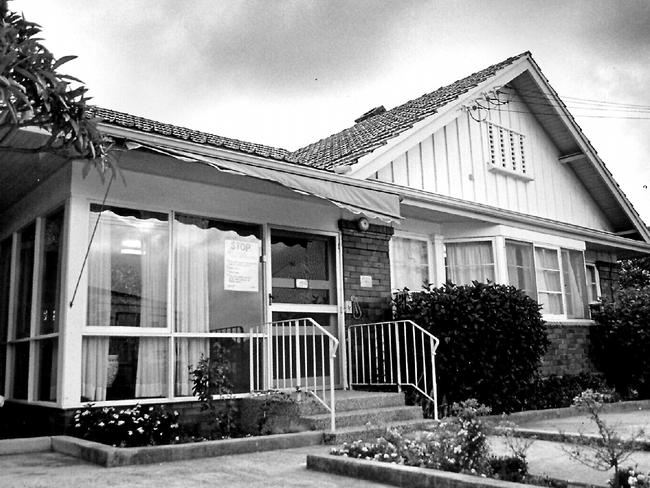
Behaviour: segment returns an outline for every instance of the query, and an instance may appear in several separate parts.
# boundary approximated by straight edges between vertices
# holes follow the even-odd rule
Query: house
[[[419,289],[423,283],[494,281],[516,285],[541,303],[554,345],[544,365],[546,373],[578,372],[590,367],[586,354],[590,302],[612,292],[616,259],[650,253],[650,233],[531,56],[525,52],[392,109],[373,108],[345,130],[293,152],[199,132],[101,108],[93,110],[104,132],[115,140],[120,177],[103,179],[82,161],[69,161],[50,155],[9,154],[0,160],[0,388],[13,410],[46,417],[55,424],[82,404],[114,405],[191,401],[188,369],[203,355],[218,352],[231,364],[234,391],[239,394],[270,387],[283,388],[310,381],[323,389],[349,386],[348,372],[370,360],[356,355],[357,338],[362,355],[368,336],[355,336],[354,346],[345,338],[353,324],[390,320],[391,291],[397,288]],[[17,133],[13,144],[36,144],[40,134]]]

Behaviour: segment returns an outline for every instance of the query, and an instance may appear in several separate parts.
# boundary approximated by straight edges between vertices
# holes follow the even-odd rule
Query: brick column
[[[340,220],[339,227],[342,233],[343,276],[344,282],[344,297],[345,301],[355,299],[360,307],[362,314],[361,319],[353,319],[352,314],[346,313],[345,319],[347,324],[374,322],[392,319],[390,277],[389,242],[394,231],[393,227],[371,224],[369,229],[364,232],[358,230],[356,221]],[[372,287],[361,286],[361,276],[371,277]]]

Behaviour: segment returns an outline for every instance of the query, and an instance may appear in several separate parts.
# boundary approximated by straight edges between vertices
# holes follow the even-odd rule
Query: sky
[[[13,0],[9,6],[43,27],[44,44],[58,57],[73,54],[79,56],[62,70],[83,80],[96,105],[219,135],[294,150],[352,125],[353,120],[374,106],[383,105],[388,109],[516,54],[529,50],[555,90],[563,97],[577,121],[645,222],[650,225],[650,3],[646,0],[534,0],[392,0],[92,0]],[[581,110],[567,101],[576,98],[635,106],[636,110],[611,112],[612,105],[590,106],[600,110]]]

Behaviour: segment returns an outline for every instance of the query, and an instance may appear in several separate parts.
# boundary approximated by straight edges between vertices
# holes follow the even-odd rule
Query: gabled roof
[[[386,143],[392,138],[409,129],[416,123],[437,112],[439,108],[443,107],[491,77],[504,68],[521,58],[530,55],[528,51],[472,74],[462,79],[389,110],[367,118],[344,130],[295,151],[290,155],[303,164],[324,169],[331,169],[337,166],[353,164],[360,158]]]
[[[186,141],[191,141],[196,143],[225,149],[286,162],[297,163],[296,158],[292,156],[290,152],[284,149],[234,139],[164,123],[118,111],[99,107],[90,107],[88,113],[90,117],[96,117],[106,124],[127,128],[132,128],[144,132],[149,132]]]

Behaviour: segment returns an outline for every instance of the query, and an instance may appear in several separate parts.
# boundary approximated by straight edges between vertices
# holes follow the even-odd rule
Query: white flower
[[[128,432],[129,437],[130,436],[134,433],[130,430]]]
[[[145,433],[144,432],[144,429],[141,427],[140,427],[136,430],[141,434]]]

